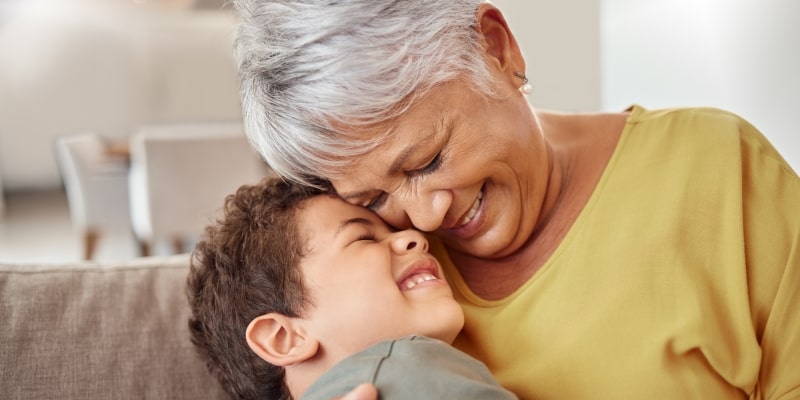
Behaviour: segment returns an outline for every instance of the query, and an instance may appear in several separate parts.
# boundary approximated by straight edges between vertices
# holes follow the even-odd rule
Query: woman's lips
[[[458,224],[447,229],[443,229],[444,233],[449,236],[460,237],[458,238],[464,239],[472,236],[476,234],[484,223],[486,218],[486,203],[485,185],[483,186],[476,196],[470,208],[460,219]]]

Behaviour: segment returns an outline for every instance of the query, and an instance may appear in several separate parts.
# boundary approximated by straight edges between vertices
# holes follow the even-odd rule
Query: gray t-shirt
[[[380,400],[459,399],[490,399],[509,400],[517,398],[514,394],[500,386],[483,363],[442,341],[420,336],[410,336],[400,339],[381,342],[347,358],[336,365],[311,385],[301,400],[328,400],[345,394],[362,383],[372,383],[377,387]]]

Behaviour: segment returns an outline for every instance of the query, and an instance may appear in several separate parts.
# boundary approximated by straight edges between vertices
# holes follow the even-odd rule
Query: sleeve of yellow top
[[[742,127],[742,159],[743,175],[742,180],[745,239],[751,313],[756,334],[760,342],[762,353],[759,381],[751,399],[800,399],[800,179],[757,130],[745,122]]]

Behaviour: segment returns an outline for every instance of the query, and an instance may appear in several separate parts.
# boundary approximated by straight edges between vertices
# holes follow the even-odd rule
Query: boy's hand
[[[373,384],[365,383],[358,386],[350,392],[341,397],[331,400],[378,400],[378,395],[376,387]]]

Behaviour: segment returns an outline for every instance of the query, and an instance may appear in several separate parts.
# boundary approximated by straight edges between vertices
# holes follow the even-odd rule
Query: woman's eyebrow
[[[343,193],[339,193],[339,197],[348,202],[351,200],[360,198],[365,196],[372,191],[357,191],[359,192]]]
[[[389,174],[394,174],[400,171],[402,166],[406,161],[407,158],[422,144],[427,140],[423,140],[405,148],[394,161],[391,165],[389,170]]]
[[[452,130],[452,126],[444,116],[440,116],[432,125],[432,133],[427,135],[422,131],[418,135],[424,138],[423,139],[407,147],[402,151],[391,165],[389,171],[390,174],[394,174],[400,172],[403,165],[408,157],[416,151],[420,146],[427,145],[436,139],[443,132]]]

